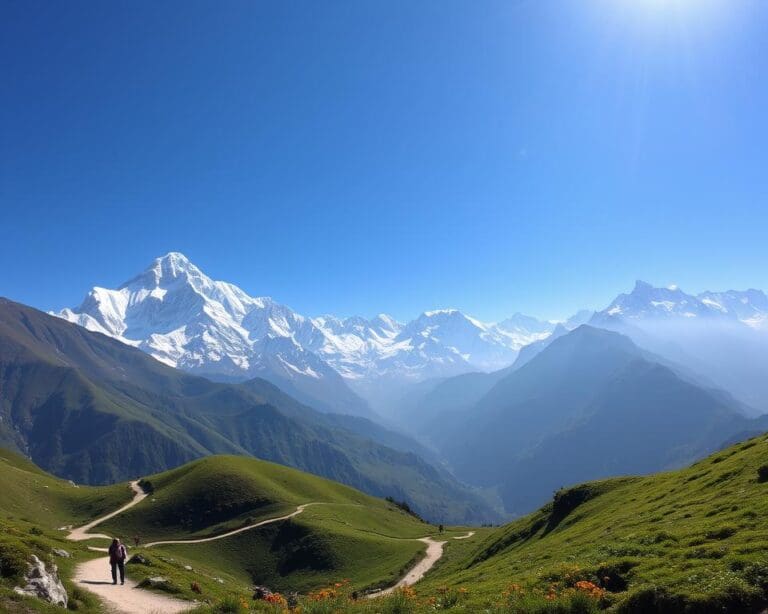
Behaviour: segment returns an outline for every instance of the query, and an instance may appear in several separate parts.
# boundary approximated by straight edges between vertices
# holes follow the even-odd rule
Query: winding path
[[[93,538],[111,539],[111,537],[103,534],[90,534],[89,531],[97,525],[102,523],[120,514],[133,507],[143,500],[147,495],[139,485],[138,481],[132,481],[130,486],[134,493],[134,498],[128,503],[119,509],[104,516],[96,519],[89,523],[80,527],[71,530],[67,537],[70,541],[82,541]]]
[[[191,610],[196,604],[140,589],[136,582],[126,577],[125,586],[113,585],[110,579],[109,562],[107,558],[98,558],[82,563],[76,567],[73,581],[102,599],[110,611],[122,614],[175,614]],[[370,593],[368,597],[373,598],[389,594],[400,588],[412,585],[421,580],[442,556],[444,547],[447,541],[437,541],[430,537],[416,539],[427,545],[425,556],[408,571],[406,575],[391,587]],[[139,485],[137,480],[129,484],[135,495],[130,502],[118,509],[85,525],[71,530],[67,538],[73,541],[82,541],[95,538],[104,539],[112,539],[108,535],[89,532],[96,526],[122,513],[140,503],[147,495]],[[163,545],[196,544],[219,540],[269,524],[290,519],[302,513],[308,506],[322,504],[316,501],[297,506],[296,510],[283,516],[268,519],[215,536],[196,539],[154,541],[143,546],[147,548]],[[471,538],[476,532],[470,531],[466,535],[451,537],[458,540]],[[104,548],[89,547],[91,550],[105,552]]]
[[[107,607],[108,611],[123,614],[175,614],[187,611],[195,607],[193,603],[150,592],[139,588],[136,582],[126,577],[124,585],[113,585],[111,581],[111,572],[108,558],[100,557],[77,565],[72,581],[100,598]],[[81,527],[74,529],[69,533],[68,538],[73,541],[82,541],[94,538],[111,539],[111,537],[103,534],[90,534],[90,530],[97,525],[135,506],[147,496],[136,482],[131,482],[130,486],[134,492],[134,497],[131,502],[111,513],[97,519]],[[90,548],[94,550],[103,551],[106,549]]]
[[[211,537],[186,540],[173,540],[150,542],[143,547],[147,548],[162,545],[197,544],[219,540],[262,526],[276,522],[286,520],[301,514],[308,505],[319,505],[315,502],[301,505],[298,506],[295,511],[280,517],[272,518],[255,523],[244,527]]]
[[[412,585],[421,580],[424,576],[437,562],[442,557],[444,546],[448,541],[439,541],[435,540],[430,537],[425,537],[417,540],[427,544],[427,549],[424,558],[417,563],[395,584],[391,587],[373,592],[368,594],[368,598],[374,598],[390,594],[400,588]],[[452,537],[452,539],[459,540],[471,538],[476,532],[470,531],[465,535]]]

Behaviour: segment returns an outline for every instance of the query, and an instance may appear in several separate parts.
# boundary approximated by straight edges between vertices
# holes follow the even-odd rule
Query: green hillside
[[[206,538],[292,512],[301,504],[309,504],[301,514],[283,522],[271,524],[223,539],[201,544],[156,546],[145,550],[148,557],[169,556],[190,562],[194,566],[207,565],[246,584],[258,583],[282,590],[309,590],[340,578],[350,578],[360,588],[391,583],[423,549],[423,544],[409,539],[437,533],[436,528],[404,512],[388,502],[368,496],[349,487],[286,467],[250,458],[230,456],[217,456],[202,459],[168,472],[148,477],[153,494],[135,507],[99,526],[99,530],[129,537],[140,536],[143,543],[161,540]]]
[[[70,599],[71,608],[87,612],[101,612],[102,608],[95,598],[69,581],[77,562],[93,557],[85,543],[75,543],[66,539],[67,531],[61,528],[71,525],[78,525],[116,509],[130,500],[133,494],[127,484],[99,487],[77,486],[49,475],[18,454],[0,448],[0,612],[18,613],[35,612],[62,612],[61,608],[50,606],[36,599],[14,595],[13,590],[26,570],[27,562],[33,554],[46,562],[56,562]],[[70,554],[71,558],[53,557],[53,549],[64,549]]]
[[[44,472],[27,459],[10,450],[0,449],[0,518],[11,518],[24,519],[42,526],[47,530],[53,530],[65,525],[78,525],[111,511],[130,501],[132,492],[126,483],[103,487],[74,486],[71,482],[58,479]]]
[[[205,458],[178,469],[148,477],[153,493],[133,508],[96,529],[144,540],[197,538],[215,535],[293,510],[300,504],[313,503],[297,516],[212,542],[133,549],[148,558],[151,565],[129,565],[129,574],[139,580],[153,574],[170,579],[164,589],[191,600],[203,595],[213,603],[199,608],[199,614],[247,611],[284,613],[287,608],[248,600],[248,586],[258,582],[286,595],[297,590],[302,613],[425,613],[443,609],[460,613],[595,612],[657,613],[762,612],[768,602],[768,435],[762,435],[712,455],[686,469],[643,477],[625,477],[592,482],[556,492],[554,500],[539,510],[503,527],[477,529],[473,538],[454,542],[455,529],[440,538],[435,529],[385,501],[376,499],[344,486],[268,462],[229,456]],[[0,559],[8,559],[9,547],[44,554],[53,547],[66,547],[80,557],[90,556],[81,545],[64,542],[56,524],[90,518],[88,510],[109,511],[128,499],[126,487],[78,488],[46,475],[19,457],[3,452],[0,487],[13,496],[0,498]],[[424,546],[413,538],[429,535],[446,541],[444,556],[415,588],[376,600],[352,599],[353,592],[393,582],[421,556]],[[73,587],[84,612],[99,611],[83,592]],[[10,598],[8,579],[0,579],[0,610]],[[63,572],[70,573],[74,562],[61,560]],[[202,594],[189,590],[196,581]]]
[[[425,579],[412,589],[380,602],[350,601],[346,593],[321,600],[321,607],[312,599],[301,602],[305,614],[325,612],[352,613],[392,612],[426,614],[441,609],[467,614],[481,612],[492,614],[619,612],[637,614],[656,614],[730,612],[737,613],[762,612],[768,604],[768,437],[763,435],[717,453],[683,470],[642,477],[617,478],[584,484],[557,492],[552,502],[532,514],[496,530],[481,529],[474,540],[448,542],[445,555]],[[265,606],[257,611],[280,612],[284,610]],[[218,611],[202,607],[201,612]]]
[[[619,610],[637,612],[663,612],[759,611],[768,601],[768,436],[763,435],[710,456],[686,469],[639,478],[621,478],[589,483],[556,493],[554,501],[531,515],[503,527],[476,545],[462,544],[462,549],[453,546],[433,574],[419,588],[419,592],[436,591],[439,586],[468,587],[475,604],[497,603],[512,584],[547,592],[552,584],[558,592],[580,580],[590,581],[607,590],[604,605],[614,604]]]
[[[211,601],[230,595],[247,596],[251,584],[263,584],[277,590],[308,592],[344,578],[359,591],[393,584],[422,555],[425,545],[415,539],[437,534],[437,528],[402,510],[395,504],[363,494],[355,489],[278,464],[237,456],[207,457],[171,471],[146,477],[142,483],[152,494],[129,510],[97,526],[93,532],[117,535],[132,547],[134,535],[143,542],[210,537],[295,511],[298,505],[308,504],[303,514],[208,543],[131,548],[131,555],[141,554],[150,564],[128,566],[128,574],[140,581],[159,574],[170,581],[160,589],[193,601],[201,594],[191,589],[195,583]],[[99,537],[80,543],[67,541],[65,527],[83,524],[122,506],[133,497],[127,484],[104,487],[84,487],[54,478],[13,452],[1,450],[0,459],[0,611],[12,611],[19,605],[12,593],[32,553],[59,565],[68,591],[76,597],[82,611],[99,611],[98,603],[66,579],[71,576],[77,563],[95,557],[85,545],[106,545]],[[26,599],[23,611],[50,611],[40,603]],[[52,556],[53,548],[67,549],[74,557],[61,559]]]

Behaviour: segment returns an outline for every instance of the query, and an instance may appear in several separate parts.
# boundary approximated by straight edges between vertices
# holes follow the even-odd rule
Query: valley
[[[715,611],[756,611],[768,603],[765,518],[768,513],[768,437],[762,435],[723,450],[682,470],[641,477],[614,478],[559,490],[552,501],[534,513],[499,528],[446,528],[444,533],[390,504],[338,484],[263,461],[233,457],[210,457],[166,473],[145,477],[141,482],[150,492],[123,484],[110,487],[78,487],[45,474],[18,455],[2,452],[2,492],[24,491],[26,497],[0,501],[0,570],[0,606],[10,612],[50,610],[41,600],[17,595],[10,588],[23,572],[25,557],[34,552],[49,566],[56,559],[66,592],[82,612],[100,612],[99,596],[119,611],[131,614],[154,604],[164,611],[224,612],[229,604],[251,604],[262,612],[282,612],[289,597],[306,612],[361,612],[400,611],[419,613],[438,608],[467,613],[487,609],[494,612],[536,611],[547,603],[567,612]],[[108,583],[108,565],[88,548],[106,545],[103,535],[139,535],[138,548],[127,537],[132,561],[127,565],[130,595],[125,599]],[[270,601],[251,601],[249,585],[269,586],[276,594]],[[61,531],[57,524],[87,519],[80,530]],[[148,539],[178,537],[184,544],[148,543]],[[398,585],[363,599],[367,591]],[[64,549],[67,557],[52,558],[51,553]],[[294,510],[276,517],[274,509]]]
[[[206,277],[180,254],[170,254],[118,291],[94,292],[91,315],[49,314],[0,298],[0,445],[4,446],[0,519],[0,605],[13,612],[47,611],[43,602],[15,591],[30,561],[40,560],[45,574],[60,567],[61,587],[80,611],[142,614],[149,610],[203,614],[255,611],[348,612],[577,612],[756,611],[767,604],[762,551],[768,417],[763,413],[757,365],[737,382],[712,368],[725,360],[706,344],[732,350],[734,370],[747,355],[759,356],[765,340],[760,293],[708,293],[698,298],[640,283],[600,313],[582,312],[565,323],[546,323],[519,314],[499,325],[485,325],[454,310],[431,311],[405,326],[381,315],[377,321],[310,319]],[[184,352],[212,339],[210,326],[221,326],[222,311],[261,332],[225,360],[242,366],[258,353],[259,368],[223,372],[179,354],[172,360],[135,337],[142,317],[163,329],[180,322],[206,333],[195,340],[184,336]],[[318,340],[317,330],[335,330],[334,347],[361,347],[357,335],[380,335],[375,349],[395,361],[361,379],[346,355],[344,368]],[[105,578],[104,540],[120,535],[131,548],[126,599]],[[290,382],[266,365],[290,364]],[[466,362],[439,358],[446,348]],[[256,324],[261,309],[270,332]]]

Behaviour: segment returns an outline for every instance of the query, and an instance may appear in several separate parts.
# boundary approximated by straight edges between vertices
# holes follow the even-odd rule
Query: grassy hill
[[[150,565],[129,565],[128,574],[139,580],[159,574],[170,581],[160,589],[191,600],[201,596],[191,588],[194,582],[208,599],[217,600],[229,595],[248,596],[251,584],[264,584],[278,590],[307,592],[345,578],[359,590],[392,584],[422,555],[425,545],[414,539],[437,533],[437,529],[386,500],[376,499],[344,485],[277,464],[239,456],[216,456],[203,458],[171,471],[146,477],[143,483],[153,493],[132,509],[101,524],[94,531],[122,537],[129,546],[137,534],[144,544],[152,540],[187,539],[212,536],[294,511],[299,504],[312,504],[299,516],[208,543],[131,548],[131,554],[142,554]],[[35,600],[20,602],[11,593],[31,554],[59,565],[65,578],[71,575],[77,562],[94,556],[83,543],[68,542],[63,527],[81,524],[119,508],[133,497],[127,484],[104,487],[79,486],[50,476],[22,457],[10,451],[0,450],[0,581],[0,611],[49,611]],[[84,612],[98,611],[100,606],[77,586],[64,582]],[[53,558],[53,548],[66,549],[74,558]],[[103,540],[94,537],[90,544],[104,545]]]
[[[425,613],[443,609],[461,613],[595,612],[650,613],[762,612],[768,601],[768,434],[727,448],[685,469],[643,477],[623,477],[586,483],[557,492],[551,502],[535,512],[503,527],[478,529],[473,539],[446,542],[444,557],[415,589],[377,600],[350,600],[352,592],[392,581],[420,555],[424,545],[410,539],[436,533],[433,528],[387,502],[332,482],[270,463],[239,457],[212,457],[148,478],[155,492],[131,510],[98,528],[128,537],[137,533],[144,539],[190,538],[212,535],[313,502],[301,515],[214,542],[150,547],[142,551],[152,565],[129,565],[130,576],[162,575],[170,580],[166,589],[188,598],[201,598],[189,589],[195,581],[212,605],[200,607],[199,614],[245,611],[243,602],[253,611],[285,613],[285,607],[249,601],[247,588],[253,581],[284,592],[314,593],[299,599],[302,613]],[[108,511],[127,499],[126,487],[78,488],[47,475],[20,458],[3,452],[0,486],[15,499],[0,498],[0,558],[7,557],[8,545],[45,554],[56,543],[86,557],[81,545],[64,542],[52,527],[76,517],[85,521],[86,509]],[[0,610],[9,603],[8,581],[0,578]],[[84,612],[98,611],[85,594],[77,593]],[[65,574],[74,563],[62,559]]]
[[[86,612],[101,612],[101,607],[93,597],[68,581],[77,562],[93,556],[84,543],[74,543],[66,539],[67,532],[60,528],[70,525],[78,525],[116,509],[131,499],[132,492],[127,483],[104,487],[77,487],[67,481],[58,479],[44,472],[22,456],[0,448],[0,612],[18,613],[35,612],[62,612],[61,608],[44,605],[40,600],[18,597],[12,590],[26,570],[26,564],[32,554],[47,562],[56,562],[70,598],[71,607]],[[71,558],[53,557],[53,549],[62,549],[71,554]]]
[[[717,453],[682,470],[638,478],[622,478],[593,482],[558,492],[551,503],[536,512],[488,535],[481,543],[451,546],[443,562],[418,590],[427,594],[441,586],[468,588],[475,606],[516,600],[514,583],[526,590],[548,592],[553,585],[558,595],[580,580],[589,581],[606,590],[604,601],[620,611],[643,612],[670,612],[759,611],[768,604],[768,436],[762,435]]]
[[[0,518],[13,518],[22,519],[42,526],[47,530],[54,530],[62,526],[83,524],[89,520],[109,512],[128,502],[132,497],[132,492],[127,483],[103,487],[76,486],[67,481],[58,479],[43,471],[27,459],[10,450],[0,449]]]
[[[657,614],[731,612],[736,613],[763,612],[768,602],[768,436],[762,435],[719,452],[687,468],[645,477],[626,477],[590,482],[557,492],[551,502],[539,510],[501,528],[479,530],[475,540],[447,542],[445,556],[416,588],[374,605],[367,602],[353,602],[343,595],[322,601],[323,609],[311,600],[302,602],[306,614],[330,611],[348,613],[396,612],[425,614],[442,609],[465,614],[483,612],[494,614],[616,612],[638,614]],[[265,612],[281,612],[280,608],[263,608]]]
[[[218,535],[266,519],[285,515],[301,504],[310,504],[303,513],[289,520],[269,525],[214,542],[185,545],[166,545],[149,548],[145,554],[152,559],[161,556],[186,560],[193,566],[208,565],[246,584],[264,584],[277,589],[305,591],[342,578],[351,578],[360,589],[389,583],[424,549],[423,544],[409,539],[437,533],[436,528],[405,512],[389,502],[371,497],[349,487],[286,467],[246,457],[216,456],[202,459],[168,472],[148,477],[154,493],[137,506],[101,525],[98,529],[129,537],[138,535],[144,543],[158,540],[203,538]]]

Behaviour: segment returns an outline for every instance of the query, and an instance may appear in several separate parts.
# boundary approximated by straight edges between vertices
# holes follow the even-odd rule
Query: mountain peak
[[[202,281],[206,286],[213,282],[205,274],[182,253],[172,251],[156,259],[140,274],[121,285],[119,289],[137,285],[151,288],[160,286],[180,278],[193,279]]]
[[[632,292],[639,292],[651,290],[655,288],[649,283],[639,279],[635,281],[635,285]]]

